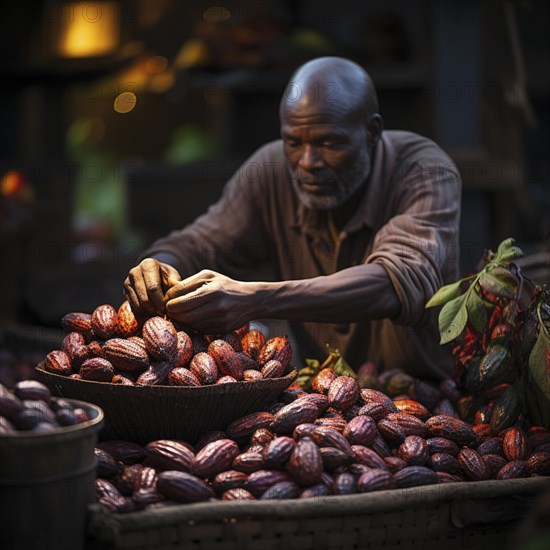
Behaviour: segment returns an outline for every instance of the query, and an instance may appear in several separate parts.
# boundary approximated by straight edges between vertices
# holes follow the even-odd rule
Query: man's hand
[[[131,269],[128,276],[124,282],[125,294],[131,305],[134,310],[140,312],[151,315],[165,314],[165,293],[172,287],[181,281],[180,275],[175,268],[152,258],[146,258],[137,266]]]
[[[241,326],[254,317],[255,288],[254,283],[237,281],[216,272],[208,270],[203,270],[171,287],[166,294],[166,309],[169,317],[203,331],[213,333],[235,329]]]

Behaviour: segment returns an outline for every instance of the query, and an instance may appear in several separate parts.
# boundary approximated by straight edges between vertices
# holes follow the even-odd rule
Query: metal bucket
[[[86,512],[87,505],[95,500],[94,478],[97,461],[94,452],[98,434],[103,425],[103,411],[99,407],[85,402],[68,399],[72,404],[86,410],[91,420],[81,424],[62,428],[46,434],[34,434],[27,432],[0,436],[0,547],[4,550],[80,550],[84,548]]]

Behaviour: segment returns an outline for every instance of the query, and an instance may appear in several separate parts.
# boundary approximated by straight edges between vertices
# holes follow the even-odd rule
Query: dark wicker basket
[[[122,439],[143,444],[159,439],[181,439],[193,443],[206,432],[224,428],[233,420],[252,412],[258,411],[276,400],[277,396],[295,380],[297,373],[295,369],[284,377],[197,387],[155,386],[130,386],[73,379],[48,372],[37,367],[37,378],[48,386],[54,395],[84,400],[99,405],[105,412],[105,427],[100,435],[100,439]]]
[[[127,514],[112,514],[96,503],[89,508],[88,536],[90,550],[126,549],[199,550],[295,550],[328,549],[441,550],[480,549],[517,550],[516,534],[520,520],[531,512],[539,494],[550,491],[550,478],[539,477],[504,481],[464,482],[345,496],[331,496],[305,500],[218,502],[181,505]]]

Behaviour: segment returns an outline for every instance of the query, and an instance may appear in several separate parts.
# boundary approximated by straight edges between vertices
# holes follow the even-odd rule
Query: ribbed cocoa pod
[[[282,481],[291,481],[288,472],[279,470],[259,470],[249,475],[248,479],[244,487],[248,491],[258,498],[270,487]]]
[[[139,475],[135,478],[133,490],[134,494],[138,492],[147,492],[156,490],[156,485],[158,477],[156,472],[153,468],[144,466],[139,472]]]
[[[173,360],[173,364],[175,368],[182,367],[188,367],[190,362],[193,357],[194,353],[193,345],[191,337],[184,331],[179,330],[177,334],[176,352]]]
[[[401,413],[391,413],[385,417],[386,419],[397,424],[402,427],[407,435],[417,435],[424,438],[427,438],[429,433],[425,423],[417,417],[405,413]]]
[[[524,433],[518,428],[513,427],[506,430],[503,438],[502,447],[504,455],[509,461],[524,460],[527,458],[528,448],[528,443]]]
[[[140,375],[137,379],[135,385],[141,386],[162,385],[166,383],[168,375],[172,369],[172,363],[168,361],[162,361],[152,361],[148,369],[142,373]]]
[[[334,447],[320,447],[320,451],[323,463],[323,467],[325,471],[332,471],[343,466],[349,465],[354,459],[354,457],[351,457],[346,453]]]
[[[261,428],[268,428],[274,420],[274,416],[270,413],[261,411],[252,413],[235,420],[228,425],[226,429],[227,437],[238,442],[243,442],[249,438],[257,430]]]
[[[367,466],[370,468],[380,468],[382,469],[387,468],[383,458],[370,448],[363,446],[357,445],[353,445],[352,449],[358,462]]]
[[[446,415],[451,416],[456,418],[460,418],[460,416],[454,405],[453,405],[451,401],[445,398],[441,400],[438,404],[433,410],[433,415]]]
[[[20,400],[33,400],[42,401],[49,404],[54,411],[60,408],[70,407],[70,403],[64,401],[56,407],[61,398],[52,398],[51,393],[48,387],[42,383],[36,380],[21,380],[14,385],[11,393]],[[8,390],[0,384],[0,389]]]
[[[313,430],[319,426],[313,423],[304,423],[297,426],[294,430],[292,436],[295,441],[298,441],[302,437],[306,436],[311,438]]]
[[[330,386],[337,376],[331,368],[325,368],[320,371],[312,380],[312,390],[320,394],[327,394]]]
[[[186,503],[198,502],[208,500],[214,496],[214,492],[204,481],[193,475],[180,471],[165,471],[158,474],[157,489],[161,494],[167,498]]]
[[[482,442],[477,448],[477,452],[481,455],[492,454],[496,454],[504,457],[503,446],[503,439],[500,437],[491,437]]]
[[[377,433],[377,426],[373,419],[367,416],[361,415],[355,417],[348,421],[348,424],[343,433],[344,437],[348,440],[350,444],[369,446],[374,440]]]
[[[114,367],[119,370],[125,372],[142,372],[148,368],[150,361],[148,354],[143,345],[135,340],[117,338],[113,338],[105,342],[102,348],[102,355],[111,362]]]
[[[237,444],[232,439],[221,439],[208,444],[198,452],[192,463],[192,472],[196,475],[202,478],[213,478],[219,473],[230,469],[235,458],[240,452]]]
[[[224,431],[218,430],[213,431],[209,432],[200,437],[194,447],[194,452],[197,453],[205,446],[209,443],[221,439],[226,439],[227,437]]]
[[[318,418],[315,422],[316,425],[331,428],[343,434],[347,426],[347,422],[343,417],[339,415],[333,416],[325,416]]]
[[[351,421],[353,419],[358,416],[360,416],[359,413],[363,405],[362,406],[362,401],[359,399],[356,403],[344,411],[342,411],[342,415],[347,422]]]
[[[430,454],[440,453],[444,453],[449,454],[454,457],[458,455],[459,448],[456,443],[446,438],[442,437],[434,437],[426,440],[429,450]]]
[[[491,416],[490,425],[492,429],[493,433],[498,433],[502,430],[514,424],[521,411],[522,404],[518,394],[518,391],[515,385],[510,385],[496,401]]]
[[[235,470],[227,470],[216,475],[212,483],[212,487],[217,494],[221,494],[231,489],[240,488],[244,487],[248,479],[248,475],[243,472]]]
[[[152,490],[139,490],[132,494],[131,499],[135,506],[135,510],[142,510],[154,504],[162,503],[165,499],[164,496],[157,492],[156,488]]]
[[[257,498],[244,488],[239,487],[237,488],[233,488],[226,491],[221,495],[221,500],[226,501],[231,501],[254,500]]]
[[[394,473],[402,469],[408,465],[404,460],[397,456],[390,456],[383,459],[387,469],[392,473]]]
[[[119,374],[115,374],[111,380],[111,383],[115,384],[124,385],[128,385],[132,386],[135,385],[134,381],[127,377]]]
[[[62,317],[61,321],[61,325],[64,330],[70,332],[77,332],[82,334],[87,337],[91,336],[92,332],[91,318],[93,317],[90,314],[81,312],[71,312]]]
[[[214,359],[220,372],[225,375],[233,377],[234,379],[238,381],[243,379],[243,366],[237,354],[230,344],[222,340],[218,339],[211,342],[208,347],[208,354],[212,356]]]
[[[470,424],[454,417],[442,415],[437,415],[428,419],[425,424],[431,435],[437,437],[444,437],[453,441],[459,445],[466,445],[475,446],[477,442],[477,437]]]
[[[92,313],[91,318],[91,327],[94,335],[98,338],[106,340],[115,337],[117,333],[118,323],[118,319],[117,312],[114,307],[108,304],[99,305]]]
[[[200,380],[188,369],[184,367],[180,367],[174,368],[169,372],[167,379],[169,385],[176,386],[201,386]]]
[[[66,376],[70,375],[72,371],[70,358],[64,351],[58,350],[54,350],[49,352],[43,362],[43,366],[45,370],[52,373],[61,375]]]
[[[528,475],[536,475],[543,476],[550,475],[550,452],[542,451],[535,451],[528,459],[526,462],[526,467]]]
[[[250,445],[259,445],[263,447],[267,446],[276,436],[272,431],[267,428],[259,428],[255,430],[250,439]]]
[[[456,381],[451,378],[449,378],[442,381],[439,385],[438,389],[442,396],[450,400],[452,404],[457,404],[462,395],[460,390],[457,385]]]
[[[333,447],[338,449],[343,452],[348,456],[352,458],[354,457],[354,453],[350,444],[343,434],[332,428],[324,426],[318,426],[312,433],[312,438],[319,447]]]
[[[390,412],[398,412],[391,398],[384,393],[375,389],[365,388],[360,390],[360,394],[361,398],[365,404],[374,403],[382,403],[387,405],[392,411]]]
[[[433,453],[429,458],[426,465],[435,471],[440,472],[442,471],[453,474],[459,470],[459,465],[457,459],[453,456],[449,454],[445,453]]]
[[[262,453],[258,451],[247,451],[236,456],[232,464],[232,469],[248,474],[252,473],[261,469],[264,467],[264,461]]]
[[[261,331],[257,329],[252,329],[245,334],[241,339],[242,350],[244,354],[245,354],[257,362],[261,351],[265,343],[265,337]]]
[[[189,449],[188,445],[178,441],[164,439],[151,442],[146,445],[145,450],[146,456],[143,465],[152,467],[158,470],[177,470],[186,472],[190,471],[194,458],[193,452]]]
[[[253,371],[258,374],[262,374],[260,372],[261,366],[254,360],[252,358],[241,352],[237,352],[237,357],[238,357],[243,369],[243,373],[247,371]]]
[[[527,432],[526,436],[528,440],[529,444],[533,451],[537,451],[542,446],[550,446],[550,430],[547,429],[541,426],[532,426]]]
[[[351,464],[344,469],[353,475],[357,478],[364,473],[373,469],[364,464],[357,462]],[[341,472],[341,467],[334,472],[336,476]]]
[[[273,417],[270,428],[274,432],[278,434],[288,434],[293,432],[294,428],[300,424],[313,422],[317,419],[318,413],[318,409],[316,405],[303,399],[298,399],[280,409]]]
[[[422,466],[426,464],[429,456],[429,449],[425,440],[418,436],[412,435],[406,437],[404,441],[400,446],[398,450],[399,456],[401,458],[409,465],[415,465]]]
[[[509,371],[509,367],[511,362],[511,354],[508,348],[500,344],[490,344],[479,365],[479,376],[480,380],[485,387],[495,386],[503,381],[506,377]]]
[[[408,393],[411,398],[421,404],[430,411],[433,411],[440,401],[442,396],[439,390],[435,388],[431,385],[415,378],[408,389]]]
[[[100,499],[107,497],[115,499],[119,499],[123,496],[118,489],[109,481],[101,478],[96,478],[94,481],[95,489],[97,498]]]
[[[376,422],[378,422],[382,419],[387,417],[387,415],[397,410],[392,402],[386,403],[372,402],[363,406],[359,409],[358,414],[370,417]]]
[[[0,384],[0,417],[11,418],[18,413],[23,409],[23,404],[21,400],[11,392],[4,386]]]
[[[383,418],[378,422],[377,427],[379,432],[388,444],[395,446],[400,445],[404,441],[407,436],[405,429],[398,424],[387,419],[388,418]]]
[[[292,352],[291,346],[288,338],[281,336],[277,336],[266,341],[264,345],[261,349],[257,361],[263,367],[269,360],[278,360],[283,367],[285,374],[288,370],[288,367],[290,363]]]
[[[123,467],[119,474],[112,479],[112,483],[115,485],[122,495],[129,496],[133,493],[136,480],[140,475],[144,467],[140,464],[131,464]]]
[[[360,389],[355,379],[348,376],[338,376],[332,383],[328,391],[328,396],[329,404],[336,409],[342,411],[347,409],[357,402],[360,393]]]
[[[420,403],[416,401],[409,399],[402,399],[398,400],[394,400],[394,404],[398,410],[398,412],[409,414],[418,418],[422,420],[425,420],[430,417],[429,410]]]
[[[236,352],[241,353],[243,349],[241,341],[241,337],[238,335],[236,331],[230,331],[219,335],[216,339],[220,339],[225,341],[231,345],[231,346]]]
[[[395,481],[393,475],[386,469],[373,468],[372,470],[361,475],[357,481],[357,488],[358,492],[370,492],[395,488]]]
[[[218,377],[218,367],[213,357],[205,352],[200,352],[192,357],[189,365],[189,369],[196,377],[200,381],[201,385],[207,385],[214,384]]]
[[[106,452],[116,460],[128,465],[140,462],[145,456],[145,450],[142,446],[132,442],[121,440],[109,440],[107,441],[103,441],[97,444],[98,448]]]
[[[129,302],[126,299],[120,306],[117,312],[117,332],[120,337],[124,338],[128,338],[138,333],[140,324],[131,307]]]
[[[131,512],[135,510],[135,506],[131,498],[122,496],[118,498],[114,498],[109,496],[106,496],[98,499],[99,503],[106,507],[110,512],[117,513],[126,513]]]
[[[91,356],[84,337],[81,333],[73,331],[66,335],[63,340],[60,348],[69,356],[73,369],[78,370],[81,364]]]
[[[384,439],[380,434],[377,434],[370,446],[370,448],[374,450],[380,457],[384,458],[393,455],[388,445]]]
[[[413,378],[405,372],[398,372],[391,376],[385,385],[385,391],[389,396],[394,397],[400,394],[406,393],[413,381]]]
[[[323,463],[321,454],[318,447],[312,439],[308,437],[302,437],[297,443],[292,453],[287,466],[290,474],[296,483],[302,486],[309,486],[314,485],[320,482],[323,471]]]
[[[462,482],[464,478],[462,478],[457,475],[446,472],[436,471],[437,479],[438,479],[437,483],[441,484]]]
[[[111,382],[114,372],[113,365],[106,359],[96,357],[87,360],[82,363],[79,373],[83,380],[87,380],[101,382]]]
[[[104,341],[93,340],[87,345],[88,353],[89,357],[103,357],[103,351]]]
[[[500,480],[509,479],[515,479],[528,477],[528,474],[525,460],[513,460],[504,465],[496,474],[495,478]]]
[[[507,464],[507,460],[503,456],[494,454],[486,454],[481,456],[486,466],[488,473],[489,479],[495,478],[499,470],[506,464]]]
[[[252,369],[248,369],[243,371],[243,380],[246,381],[255,381],[264,379],[264,377],[260,371]]]
[[[110,454],[103,450],[99,448],[95,448],[94,452],[97,459],[97,465],[96,469],[98,477],[108,479],[113,477],[119,473],[119,466],[115,460]]]
[[[219,377],[216,382],[215,384],[220,384],[233,383],[237,382],[237,378],[236,380],[233,376],[228,375],[224,375],[220,377]]]
[[[432,470],[424,466],[408,466],[393,474],[395,485],[399,488],[404,488],[434,484],[438,482],[438,475]]]
[[[461,470],[467,479],[474,481],[480,481],[489,479],[489,472],[484,461],[477,451],[467,447],[462,447],[457,455],[457,459]]]
[[[260,500],[271,500],[292,499],[297,498],[300,494],[300,489],[296,483],[292,481],[282,481],[273,485],[269,488],[261,495]]]
[[[344,472],[336,476],[335,481],[335,494],[342,495],[346,495],[353,494],[357,492],[357,482],[356,478],[352,473]]]
[[[286,369],[280,361],[275,359],[267,361],[261,369],[261,373],[264,378],[277,378],[283,376],[286,370]]]
[[[142,336],[149,354],[156,359],[164,361],[169,361],[174,362],[177,354],[178,339],[177,332],[173,324],[169,321],[159,316],[148,318],[144,324],[142,330]]]
[[[285,468],[296,446],[296,442],[292,438],[285,436],[275,437],[271,442],[268,443],[263,452],[263,456],[265,468],[274,469],[281,469]]]
[[[329,487],[323,483],[315,485],[311,486],[301,491],[298,498],[302,499],[311,498],[318,498],[332,494]]]

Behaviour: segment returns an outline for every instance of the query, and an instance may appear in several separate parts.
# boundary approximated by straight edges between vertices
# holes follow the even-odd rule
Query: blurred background
[[[223,185],[243,160],[262,144],[279,136],[278,104],[286,81],[298,64],[321,55],[343,55],[357,61],[369,71],[377,88],[385,127],[415,131],[437,141],[458,164],[464,182],[461,239],[461,269],[464,275],[474,269],[486,248],[494,249],[503,238],[514,236],[526,253],[525,268],[538,283],[548,281],[550,221],[550,103],[549,40],[550,4],[544,0],[370,0],[359,2],[352,0],[114,0],[91,2],[28,0],[4,5],[0,19],[0,230],[0,357],[3,365],[18,363],[19,375],[58,342],[61,316],[70,311],[91,311],[101,303],[121,304],[123,280],[142,249],[157,237],[189,223],[220,195]],[[19,359],[19,352],[36,355]]]

